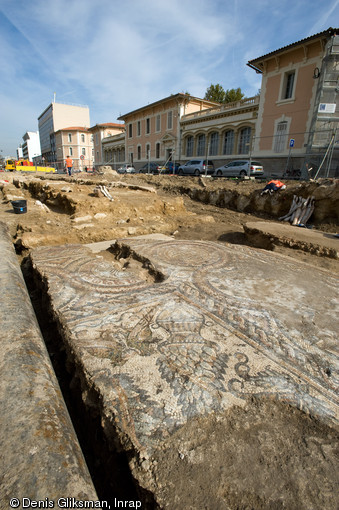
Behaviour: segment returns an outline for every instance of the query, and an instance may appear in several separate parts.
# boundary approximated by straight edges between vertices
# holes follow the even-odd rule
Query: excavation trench
[[[219,394],[218,383],[228,385],[236,378],[244,385],[274,383],[276,374],[291,387],[294,375],[282,373],[279,363],[271,372],[272,360],[257,360],[258,353],[232,335],[222,342],[220,320],[234,327],[242,339],[254,333],[256,342],[275,334],[262,311],[274,301],[267,298],[273,286],[280,286],[274,297],[282,307],[278,320],[296,321],[304,342],[313,337],[321,339],[323,350],[318,358],[303,352],[312,365],[324,365],[322,384],[333,381],[332,368],[323,359],[333,348],[329,326],[335,318],[325,305],[333,286],[326,287],[326,300],[318,298],[319,290],[338,272],[337,261],[330,251],[321,251],[313,239],[291,246],[290,236],[282,236],[280,224],[266,225],[249,236],[242,228],[250,220],[246,197],[229,204],[227,190],[205,190],[193,181],[191,193],[175,184],[157,193],[117,191],[114,202],[95,198],[81,188],[63,192],[65,200],[77,199],[77,213],[51,210],[47,214],[29,198],[28,213],[18,218],[5,210],[17,248],[23,258],[32,249],[31,255],[23,260],[22,269],[38,321],[94,483],[99,499],[110,501],[114,499],[142,501],[142,508],[222,508],[221,502],[229,508],[330,508],[336,507],[335,489],[337,431],[312,418],[302,412],[294,400],[294,388],[287,394],[294,406],[274,400],[277,388],[272,386],[272,397],[245,400],[240,397],[231,409],[222,408],[216,413],[208,407],[209,403],[195,394],[197,369],[206,374],[209,391]],[[142,460],[132,435],[124,435],[114,421],[120,419],[122,407],[102,405],[123,370],[124,376],[116,393],[126,388],[133,412],[139,412],[139,434],[155,423],[149,442],[159,439],[153,430],[167,432],[154,455]],[[294,252],[301,275],[301,260],[333,272],[320,278],[322,285],[312,287],[306,310],[317,301],[318,332],[313,321],[306,321],[299,310],[298,292],[305,292],[304,283],[311,286],[316,275],[306,263],[302,269],[303,281],[296,282],[294,272],[289,281],[282,270],[284,282],[277,281],[275,259],[289,273],[293,261],[266,251],[273,250],[284,255]],[[126,287],[119,317],[128,348],[124,351],[116,334],[115,323],[107,311],[105,299],[114,287],[104,281],[108,272],[96,257],[101,256],[115,270],[133,272],[138,281]],[[91,372],[76,354],[77,344],[68,342],[72,322],[87,318],[94,309],[94,319],[106,326],[96,331],[104,345],[101,353],[96,341],[91,345],[96,370]],[[333,213],[337,184],[305,190],[305,195],[318,193],[317,222],[337,221]],[[190,406],[206,406],[207,412],[192,419],[180,414],[183,404],[169,408],[163,420],[162,392],[171,388],[170,398],[175,402],[177,383]],[[261,212],[273,217],[283,214],[290,206],[292,192],[266,198],[255,188],[255,200]],[[235,302],[234,310],[225,308],[225,292],[231,304],[238,299],[244,273],[253,285],[255,299],[249,302],[257,323],[262,318],[260,337],[242,303]],[[73,309],[70,323],[58,315],[62,307],[51,303],[69,287],[80,306]],[[83,255],[84,245],[109,239],[125,239],[117,251]],[[154,239],[142,240],[138,236],[155,232],[171,234],[169,250],[161,238],[153,250]],[[210,261],[211,279],[208,272],[201,277],[199,263],[192,271],[192,276],[181,276],[195,260]],[[110,334],[113,341],[111,371],[103,348]],[[74,259],[68,243],[77,243],[79,264],[68,270]],[[89,293],[97,289],[93,272],[103,282],[99,295],[90,300]],[[84,341],[82,355],[91,339],[84,326],[78,342]],[[92,373],[104,385],[102,394],[91,385]],[[311,236],[312,232],[284,225],[298,236]],[[133,372],[125,361],[138,348]],[[234,192],[257,183],[230,184]],[[221,281],[233,282],[234,289],[217,287]],[[290,296],[297,301],[293,313],[288,311]],[[108,368],[106,381],[101,379],[101,364]],[[257,264],[265,268],[257,278],[253,268]],[[216,265],[214,254],[219,252],[224,264]],[[148,394],[148,379],[152,368],[154,380]],[[239,267],[239,278],[235,269],[249,256],[247,267]],[[265,249],[249,251],[245,244],[254,245]],[[165,350],[154,359],[155,346]],[[313,483],[311,488],[306,487],[302,474]],[[143,476],[155,474],[153,485]],[[36,252],[42,253],[35,271]],[[170,283],[172,270],[178,287]],[[243,300],[249,300],[247,289],[243,289]],[[225,390],[225,402],[234,396]],[[274,345],[281,346],[280,332]],[[66,260],[58,266],[59,254]],[[158,293],[169,284],[168,293]],[[196,326],[194,341],[190,328]],[[268,364],[267,373],[258,368]],[[218,355],[211,354],[211,346],[217,350]],[[175,325],[185,328],[185,336]],[[252,363],[249,375],[245,366]],[[331,198],[322,200],[321,192]],[[314,437],[320,449],[313,447]],[[67,303],[67,289],[62,305]],[[272,265],[272,276],[266,269]],[[328,336],[319,334],[325,328]],[[232,271],[227,267],[232,258]],[[183,297],[177,298],[179,287]],[[102,323],[102,311],[107,313]],[[189,382],[194,390],[186,389]]]
[[[129,468],[130,453],[124,448],[114,430],[110,430],[109,438],[104,434],[100,409],[100,396],[92,389],[87,388],[82,373],[83,367],[79,367],[65,340],[66,332],[58,318],[58,314],[52,309],[47,283],[35,269],[29,256],[22,260],[21,268],[42,335],[46,345],[65,402],[97,493],[99,500],[108,502],[115,509],[118,500],[123,505],[129,502],[130,507],[140,507],[149,509],[158,508],[151,493],[140,487],[138,483],[133,477]],[[153,282],[161,279],[161,275],[148,271],[146,262],[136,260],[130,252],[120,247],[115,258],[112,253],[106,250],[105,257],[117,268],[127,268],[135,272],[146,281]],[[83,401],[86,393],[86,402]]]

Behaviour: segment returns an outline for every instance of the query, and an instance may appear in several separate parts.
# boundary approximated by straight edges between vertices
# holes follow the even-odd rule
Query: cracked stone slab
[[[297,226],[293,226],[285,222],[271,222],[257,221],[244,224],[244,231],[249,238],[255,242],[255,239],[258,234],[266,238],[267,242],[273,247],[274,244],[279,244],[299,249],[316,254],[320,256],[324,256],[336,259],[339,259],[339,244],[338,240],[334,234],[324,232],[313,229],[303,228]]]
[[[46,287],[54,314],[60,324],[68,349],[72,353],[82,380],[84,393],[95,392],[106,433],[114,429],[125,449],[131,450],[145,462],[144,469],[148,470],[147,460],[174,432],[194,418],[228,410],[235,406],[243,406],[252,397],[285,402],[331,425],[337,425],[339,416],[338,395],[338,279],[329,272],[293,261],[286,257],[246,247],[199,241],[184,241],[139,238],[119,241],[113,246],[117,257],[132,256],[154,276],[154,283],[147,281],[137,272],[118,270],[106,260],[96,257],[88,248],[78,245],[37,248],[31,255],[34,270]]]

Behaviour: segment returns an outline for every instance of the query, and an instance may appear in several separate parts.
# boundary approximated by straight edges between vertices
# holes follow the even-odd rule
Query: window
[[[160,143],[158,143],[160,142],[156,143],[156,158],[159,159],[160,157]]]
[[[141,147],[142,146],[138,145],[137,150],[137,159],[140,160],[141,158]]]
[[[161,117],[159,113],[156,117],[156,132],[160,132],[161,128]]]
[[[216,155],[218,154],[219,140],[219,135],[217,132],[213,132],[210,136],[210,140],[209,155]]]
[[[204,156],[205,154],[205,134],[202,134],[198,136],[197,154],[199,156]]]
[[[288,125],[287,121],[282,121],[277,124],[275,137],[274,138],[274,152],[279,153],[284,151],[286,147],[287,137],[287,129]]]
[[[146,158],[149,159],[150,157],[150,144],[146,144]]]
[[[73,155],[73,151],[72,147],[69,147],[68,152],[69,150],[69,155],[72,156]]]
[[[131,122],[128,127],[129,131],[129,138],[132,138],[133,134],[132,125]]]
[[[141,136],[141,121],[138,121],[137,124],[137,136]]]
[[[167,114],[167,129],[172,129],[173,127],[173,112],[171,111],[170,110]]]
[[[85,157],[86,153],[86,149],[84,148],[83,147],[81,151],[82,155],[84,155]]]
[[[234,131],[232,130],[230,130],[225,132],[224,137],[223,150],[223,154],[228,155],[233,154],[234,148]]]
[[[85,141],[85,135],[83,134],[81,134],[81,142],[84,143]]]
[[[193,155],[193,148],[194,140],[193,136],[188,136],[186,139],[186,156],[188,157],[192,157]]]
[[[294,85],[295,75],[295,71],[287,73],[286,72],[285,79],[284,94],[283,99],[288,99],[293,97]]]
[[[250,127],[245,127],[247,128],[243,128],[240,132],[239,144],[238,151],[239,154],[248,154],[250,150],[251,129]]]
[[[146,134],[150,134],[150,118],[147,118],[146,121]]]
[[[90,141],[93,143],[94,139],[93,135],[92,133]]]
[[[94,157],[94,149],[92,149],[92,157]]]
[[[70,132],[68,135],[68,142],[70,142],[71,144],[72,140],[72,135]]]

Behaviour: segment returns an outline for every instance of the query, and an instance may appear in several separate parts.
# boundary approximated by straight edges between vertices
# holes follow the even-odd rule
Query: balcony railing
[[[230,103],[222,104],[219,106],[184,115],[181,117],[181,121],[186,121],[198,118],[205,117],[226,111],[241,109],[250,106],[259,105],[259,100],[260,96],[258,95],[253,97],[244,99]]]

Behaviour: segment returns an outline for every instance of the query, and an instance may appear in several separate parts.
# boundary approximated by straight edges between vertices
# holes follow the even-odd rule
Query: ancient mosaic
[[[151,283],[127,270],[116,270],[113,265],[80,246],[45,247],[35,250],[32,257],[36,269],[47,282],[53,307],[65,332],[65,338],[76,358],[80,360],[90,384],[95,387],[116,424],[138,448],[153,447],[192,417],[241,405],[250,397],[268,397],[285,401],[330,423],[338,422],[338,348],[337,344],[338,282],[331,274],[263,251],[242,247],[207,242],[137,239],[121,241],[152,272],[162,276],[157,283]]]

